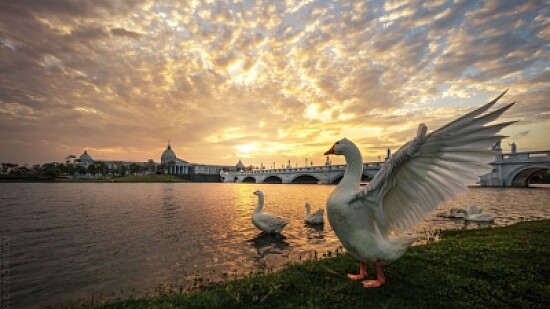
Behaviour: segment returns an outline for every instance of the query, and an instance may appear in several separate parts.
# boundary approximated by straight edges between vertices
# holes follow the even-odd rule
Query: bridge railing
[[[535,151],[521,152],[502,154],[497,155],[497,159],[496,159],[495,163],[506,161],[531,161],[529,162],[538,161],[546,161],[550,160],[550,150],[548,151]]]
[[[345,169],[346,165],[332,165],[330,166],[318,166],[300,167],[292,168],[270,169],[260,169],[247,171],[231,172],[224,172],[225,175],[229,173],[234,174],[262,174],[285,173],[308,172],[330,171],[337,170],[341,170]],[[364,169],[379,169],[385,162],[368,162],[363,164]]]

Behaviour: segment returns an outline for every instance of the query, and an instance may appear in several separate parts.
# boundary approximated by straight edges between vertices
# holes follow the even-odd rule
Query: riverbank
[[[402,308],[469,308],[492,307],[548,308],[550,304],[550,262],[550,220],[519,223],[511,226],[460,231],[444,231],[440,241],[410,248],[405,256],[385,268],[387,283],[384,287],[376,289],[363,289],[359,283],[346,279],[346,272],[356,272],[359,264],[348,254],[290,265],[282,271],[265,275],[257,274],[244,279],[201,288],[199,292],[185,293],[165,291],[153,297],[119,300],[99,304],[93,300],[60,308],[296,308]],[[374,273],[372,266],[369,270],[371,278]]]
[[[159,174],[155,174],[153,175],[127,176],[103,178],[74,178],[70,177],[50,179],[46,178],[32,177],[6,178],[0,179],[0,182],[11,183],[17,182],[18,183],[23,183],[27,182],[32,183],[40,182],[51,183],[153,183],[176,182],[180,183],[189,181],[173,175]]]
[[[156,174],[153,175],[133,176],[127,176],[117,177],[105,179],[89,179],[71,180],[73,179],[55,180],[61,182],[99,182],[122,183],[149,183],[172,182],[190,182],[174,175]]]

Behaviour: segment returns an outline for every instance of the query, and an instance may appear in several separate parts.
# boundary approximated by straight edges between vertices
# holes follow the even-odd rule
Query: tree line
[[[118,164],[116,168],[111,167],[103,162],[99,161],[86,167],[71,163],[49,162],[51,163],[37,164],[29,168],[26,164],[21,166],[15,163],[5,162],[1,163],[1,167],[0,174],[5,178],[22,178],[53,179],[61,177],[75,177],[89,174],[90,175],[99,176],[105,178],[109,177],[133,175],[145,172],[149,170],[149,168],[132,162],[130,165]]]

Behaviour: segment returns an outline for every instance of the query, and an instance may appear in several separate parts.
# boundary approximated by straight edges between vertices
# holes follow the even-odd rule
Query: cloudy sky
[[[417,125],[422,121],[432,130],[510,88],[502,102],[519,102],[505,115],[520,122],[502,132],[510,138],[502,143],[508,151],[508,143],[514,141],[520,150],[550,149],[550,6],[539,0],[473,1],[469,0],[399,1],[264,1],[38,0],[1,0],[0,5],[0,161],[32,164],[63,160],[69,154],[80,155],[86,148],[94,159],[158,161],[169,139],[178,157],[191,162],[234,165],[240,157],[245,164],[266,165],[289,163],[303,165],[305,161],[323,164],[323,154],[338,138],[347,137],[359,144],[365,160],[376,160],[389,146],[394,150],[415,135]]]

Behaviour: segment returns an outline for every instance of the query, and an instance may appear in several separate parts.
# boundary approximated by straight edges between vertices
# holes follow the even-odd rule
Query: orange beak
[[[334,154],[334,144],[329,150],[324,153],[324,155]]]

